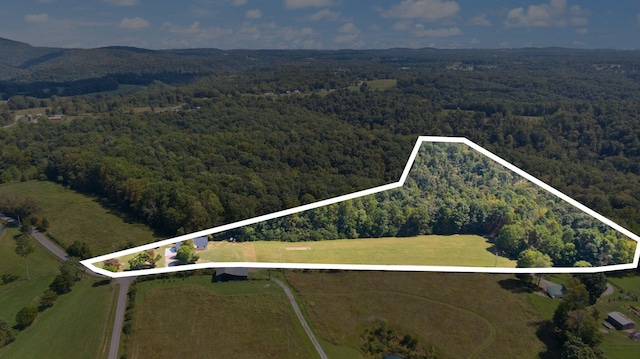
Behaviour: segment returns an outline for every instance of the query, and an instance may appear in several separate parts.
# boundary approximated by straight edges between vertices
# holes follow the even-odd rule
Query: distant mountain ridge
[[[467,59],[483,62],[490,62],[497,56],[507,58],[511,56],[519,60],[536,57],[559,57],[565,56],[586,57],[596,62],[599,56],[605,58],[612,54],[623,60],[636,61],[640,51],[602,50],[587,50],[560,48],[487,49],[448,50],[429,48],[418,49],[402,48],[371,50],[247,50],[239,49],[233,50],[209,49],[205,48],[187,49],[154,50],[124,46],[112,46],[88,49],[40,47],[0,37],[0,81],[8,81],[17,83],[52,82],[67,82],[101,78],[112,76],[128,76],[148,78],[156,74],[163,74],[164,78],[175,79],[189,78],[195,76],[235,72],[255,68],[271,68],[292,65],[312,65],[321,62],[328,64],[346,64],[365,61],[373,63],[395,63],[398,67],[419,65],[428,62],[463,62]]]

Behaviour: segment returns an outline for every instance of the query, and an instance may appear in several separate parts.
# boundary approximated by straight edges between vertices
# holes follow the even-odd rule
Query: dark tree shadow
[[[504,279],[497,282],[503,289],[511,291],[513,293],[532,293],[540,290],[541,289],[532,283],[526,283],[520,280],[512,278]]]
[[[3,284],[7,284],[15,281],[19,279],[19,276],[12,274],[3,274],[1,275],[0,276],[0,282]]]
[[[109,285],[111,282],[111,280],[109,279],[105,279],[100,281],[92,283],[92,287],[97,287]]]
[[[126,223],[129,224],[141,224],[146,226],[153,230],[154,237],[162,238],[175,236],[175,233],[170,233],[157,228],[150,227],[148,223],[139,218],[132,213],[128,212],[120,206],[111,202],[107,198],[95,197],[94,201],[106,209],[109,214],[112,214],[118,217]]]
[[[561,351],[561,347],[562,343],[560,335],[556,330],[552,322],[548,320],[543,320],[536,323],[537,328],[536,335],[540,341],[542,341],[546,346],[546,351],[539,354],[539,359],[556,359],[560,357]]]

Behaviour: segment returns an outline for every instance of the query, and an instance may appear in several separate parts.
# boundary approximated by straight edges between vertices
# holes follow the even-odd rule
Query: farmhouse
[[[248,280],[248,268],[243,268],[238,267],[238,268],[216,268],[215,282],[223,282],[243,280]]]
[[[616,329],[621,330],[632,329],[635,327],[635,323],[623,314],[619,312],[610,312],[608,314],[607,321],[613,325]]]
[[[48,119],[52,121],[61,121],[62,119],[62,115],[60,114],[61,115],[57,115],[49,116]]]
[[[208,243],[208,237],[199,237],[193,239],[196,250],[202,250],[207,249]]]

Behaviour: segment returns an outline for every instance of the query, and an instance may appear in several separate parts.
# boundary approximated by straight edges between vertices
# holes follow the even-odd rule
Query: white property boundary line
[[[399,181],[392,183],[313,203],[212,228],[160,241],[104,255],[81,261],[81,263],[94,272],[114,278],[210,268],[229,267],[304,269],[378,270],[391,271],[424,271],[502,273],[589,273],[630,269],[637,268],[640,255],[640,237],[571,198],[468,139],[463,137],[420,136],[416,142]],[[408,176],[421,146],[426,142],[464,144],[479,152],[538,186],[619,232],[637,242],[633,263],[596,267],[561,267],[539,268],[516,268],[449,266],[395,265],[318,264],[312,263],[231,262],[211,262],[178,266],[119,272],[111,272],[98,267],[93,264],[109,259],[160,247],[194,238],[213,234],[309,210],[385,191],[403,186]]]

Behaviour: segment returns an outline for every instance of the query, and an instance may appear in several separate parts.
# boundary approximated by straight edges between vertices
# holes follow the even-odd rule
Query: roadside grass
[[[19,229],[12,227],[6,227],[0,240],[0,275],[18,278],[8,283],[0,285],[0,318],[4,318],[12,326],[16,324],[15,316],[20,309],[28,304],[38,306],[40,296],[48,287],[57,273],[60,263],[36,242],[33,243],[35,250],[27,259],[31,280],[27,281],[24,259],[15,253],[15,242],[14,237],[19,234]]]
[[[128,358],[167,358],[184,357],[199,358],[222,357],[245,358],[265,357],[282,358],[311,358],[317,356],[299,324],[283,291],[277,284],[267,280],[254,280],[239,282],[211,283],[211,276],[192,276],[184,278],[158,279],[137,284],[136,306],[134,333],[126,338],[125,350]]]
[[[91,278],[85,278],[76,284],[71,292],[60,296],[52,307],[40,313],[31,326],[19,332],[15,341],[0,350],[0,357],[7,358],[106,358],[108,353],[108,347],[111,331],[116,291],[111,289],[111,285],[93,285],[99,281]]]
[[[456,235],[448,236],[431,235],[424,236],[397,238],[369,238],[300,242],[263,241],[235,243],[223,241],[210,242],[208,249],[198,252],[201,262],[245,261],[295,263],[377,264],[454,265],[480,267],[515,267],[515,261],[502,257],[497,257],[488,250],[491,246],[484,237],[472,235]]]
[[[510,275],[446,273],[361,272],[357,271],[322,272],[312,271],[289,272],[285,273],[289,282],[296,291],[312,325],[323,339],[335,345],[346,346],[358,351],[361,345],[360,336],[364,330],[382,321],[402,332],[419,338],[421,345],[435,345],[439,358],[475,357],[488,358],[536,357],[546,347],[536,336],[537,324],[541,321],[538,313],[525,296],[502,288],[499,281],[513,279]]]
[[[135,223],[127,223],[120,214],[115,213],[99,204],[97,199],[77,193],[58,184],[46,181],[26,181],[28,182],[10,183],[0,185],[0,194],[10,194],[18,196],[30,196],[38,200],[42,209],[43,216],[47,218],[50,223],[49,232],[66,247],[76,240],[86,241],[95,256],[108,253],[130,242],[136,245],[140,245],[160,240],[146,225]]]

